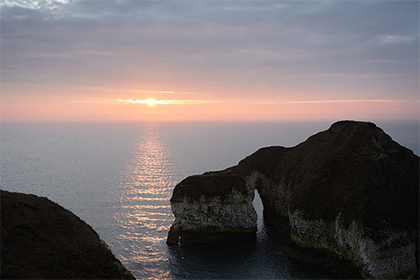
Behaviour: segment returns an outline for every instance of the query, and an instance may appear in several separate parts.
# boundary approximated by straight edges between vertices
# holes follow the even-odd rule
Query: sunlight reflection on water
[[[119,203],[114,217],[120,227],[120,233],[117,237],[118,247],[125,249],[118,253],[120,257],[132,272],[144,278],[165,278],[169,276],[168,262],[166,252],[166,236],[173,219],[169,203],[173,188],[177,182],[173,175],[175,171],[172,156],[166,147],[156,127],[150,124],[145,129],[143,136],[134,153],[131,161],[127,164],[125,172],[119,186],[121,193],[118,199]]]

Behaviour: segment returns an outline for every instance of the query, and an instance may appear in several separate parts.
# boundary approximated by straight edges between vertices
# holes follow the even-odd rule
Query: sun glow
[[[158,104],[159,102],[152,98],[147,98],[149,99],[144,100],[144,104],[146,104],[148,106],[152,107]]]
[[[92,100],[74,100],[70,102],[75,103],[82,103],[89,104],[87,103],[108,104],[140,104],[149,106],[162,105],[186,105],[203,104],[216,103],[220,103],[223,101],[213,100],[183,100],[185,99],[177,100],[157,100],[153,98],[146,99],[114,99]]]

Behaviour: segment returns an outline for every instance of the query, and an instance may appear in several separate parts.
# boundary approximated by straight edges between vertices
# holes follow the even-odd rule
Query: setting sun
[[[145,100],[145,104],[148,106],[152,107],[156,105],[157,103],[158,105],[158,101],[157,101],[152,98],[148,98],[150,99]]]

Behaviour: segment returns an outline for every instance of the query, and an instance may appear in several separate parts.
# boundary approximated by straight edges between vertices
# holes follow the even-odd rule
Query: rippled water
[[[192,246],[167,246],[165,242],[168,230],[173,220],[169,202],[174,186],[186,176],[202,173],[206,171],[223,169],[234,164],[260,147],[273,145],[294,146],[316,132],[327,129],[330,123],[165,123],[121,124],[77,124],[39,123],[1,124],[1,189],[29,193],[45,196],[67,208],[91,225],[107,243],[114,253],[138,279],[230,278],[283,279],[331,278],[333,275],[293,263],[282,253],[281,244],[267,233],[261,218],[262,208],[261,201],[257,198],[254,203],[259,214],[259,226],[257,243],[248,245]],[[389,123],[381,126],[398,141],[418,153],[418,123]]]

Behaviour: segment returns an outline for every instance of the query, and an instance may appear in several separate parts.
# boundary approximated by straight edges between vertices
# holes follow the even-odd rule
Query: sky
[[[193,1],[85,0],[3,0],[0,5],[1,51],[1,121],[136,121],[163,120],[167,121],[232,120],[258,121],[273,120],[335,120],[345,119],[368,120],[419,120],[419,1],[397,0],[272,1],[204,0]]]

